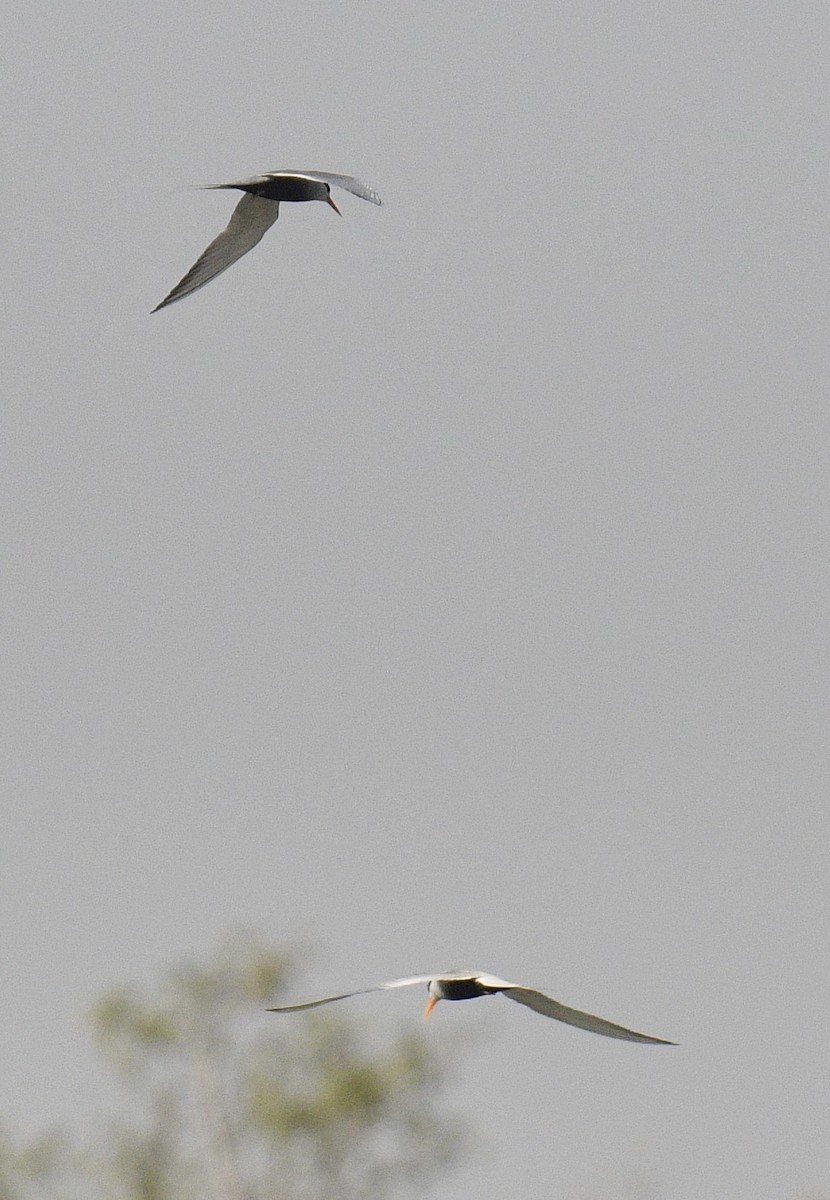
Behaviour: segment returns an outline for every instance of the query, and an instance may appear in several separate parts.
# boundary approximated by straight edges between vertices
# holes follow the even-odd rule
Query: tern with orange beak
[[[325,202],[339,214],[340,210],[330,195],[332,186],[337,186],[377,205],[383,204],[374,189],[349,176],[320,172],[281,171],[268,173],[237,182],[210,186],[205,190],[236,189],[245,193],[237,205],[225,230],[213,241],[183,278],[153,311],[158,311],[166,306],[191,294],[212,280],[254,247],[278,217],[280,202],[303,202],[317,200]]]
[[[590,1032],[613,1038],[647,1044],[676,1045],[665,1039],[639,1033],[589,1013],[568,1007],[537,990],[510,982],[482,973],[463,971],[436,975],[422,975],[398,979],[374,985],[370,987],[295,1004],[271,1008],[267,1012],[291,1012],[309,1009],[358,995],[427,983],[428,997],[424,1017],[428,1016],[439,1000],[457,1001],[501,994],[545,1016]]]

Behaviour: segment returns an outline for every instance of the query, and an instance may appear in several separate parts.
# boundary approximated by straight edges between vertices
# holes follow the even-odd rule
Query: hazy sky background
[[[825,3],[452,3],[89,3],[15,6],[3,75],[4,375],[0,476],[4,812],[0,882],[3,928],[0,1119],[22,1136],[53,1122],[85,1127],[101,1109],[102,1086],[83,1020],[92,999],[125,979],[149,985],[166,961],[209,953],[230,925],[252,924],[277,945],[303,937],[319,949],[307,990],[471,965],[548,989],[561,1000],[682,1043],[675,1051],[595,1039],[502,1002],[440,1006],[427,1030],[437,1039],[475,1032],[453,1098],[482,1134],[470,1164],[428,1196],[570,1200],[784,1200],[830,1188],[828,608],[828,11]],[[257,250],[195,296],[151,317],[151,311],[226,222],[236,198],[186,188],[284,167],[357,173],[384,196],[380,210],[344,194],[342,221],[322,205],[288,206]],[[423,997],[405,993],[353,1002],[400,1021],[419,1020]]]

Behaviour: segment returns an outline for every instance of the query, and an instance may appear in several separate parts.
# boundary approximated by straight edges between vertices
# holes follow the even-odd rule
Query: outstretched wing
[[[429,975],[413,977],[408,977],[382,983],[365,988],[290,1005],[269,1008],[265,1011],[274,1012],[291,1012],[309,1009],[358,995],[366,994],[378,991],[427,983],[435,976]]]
[[[626,1028],[594,1015],[568,1007],[540,992],[526,987],[512,986],[502,990],[504,995],[517,1002],[526,1006],[543,1015],[573,1026],[608,1037],[642,1043],[673,1045],[677,1044],[667,1040],[643,1034]]]
[[[333,995],[309,1001],[297,1003],[289,1005],[270,1007],[265,1011],[272,1012],[294,1012],[314,1008],[357,995],[363,994],[377,990],[377,988],[374,987],[355,991]]]
[[[226,228],[207,248],[183,278],[153,311],[157,311],[166,306],[189,295],[209,282],[258,244],[264,234],[277,219],[279,214],[279,203],[246,193],[238,203]]]
[[[330,173],[314,171],[290,172],[301,175],[339,187],[363,199],[378,205],[382,205],[382,200],[374,189],[368,185],[353,177]]]

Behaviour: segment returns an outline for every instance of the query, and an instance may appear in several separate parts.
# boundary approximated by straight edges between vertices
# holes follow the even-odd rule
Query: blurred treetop
[[[168,971],[156,995],[126,985],[105,995],[93,1009],[96,1041],[126,1090],[130,1118],[110,1120],[92,1148],[78,1149],[54,1134],[21,1151],[0,1137],[0,1200],[260,1200],[378,1200],[398,1194],[403,1184],[422,1184],[454,1160],[462,1143],[459,1126],[440,1107],[441,1070],[419,1029],[368,1048],[353,1018],[316,1013],[288,1019],[264,1013],[298,972],[294,956],[269,949],[251,933],[226,939],[212,962],[202,967],[187,962]]]

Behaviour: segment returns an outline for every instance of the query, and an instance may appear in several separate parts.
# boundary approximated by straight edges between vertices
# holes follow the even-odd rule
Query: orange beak
[[[329,195],[326,199],[326,202],[333,208],[335,212],[342,216],[342,214],[333,199]]]
[[[423,1017],[425,1019],[429,1016],[432,1010],[437,1003],[437,998],[431,995],[430,995],[427,1002]]]

